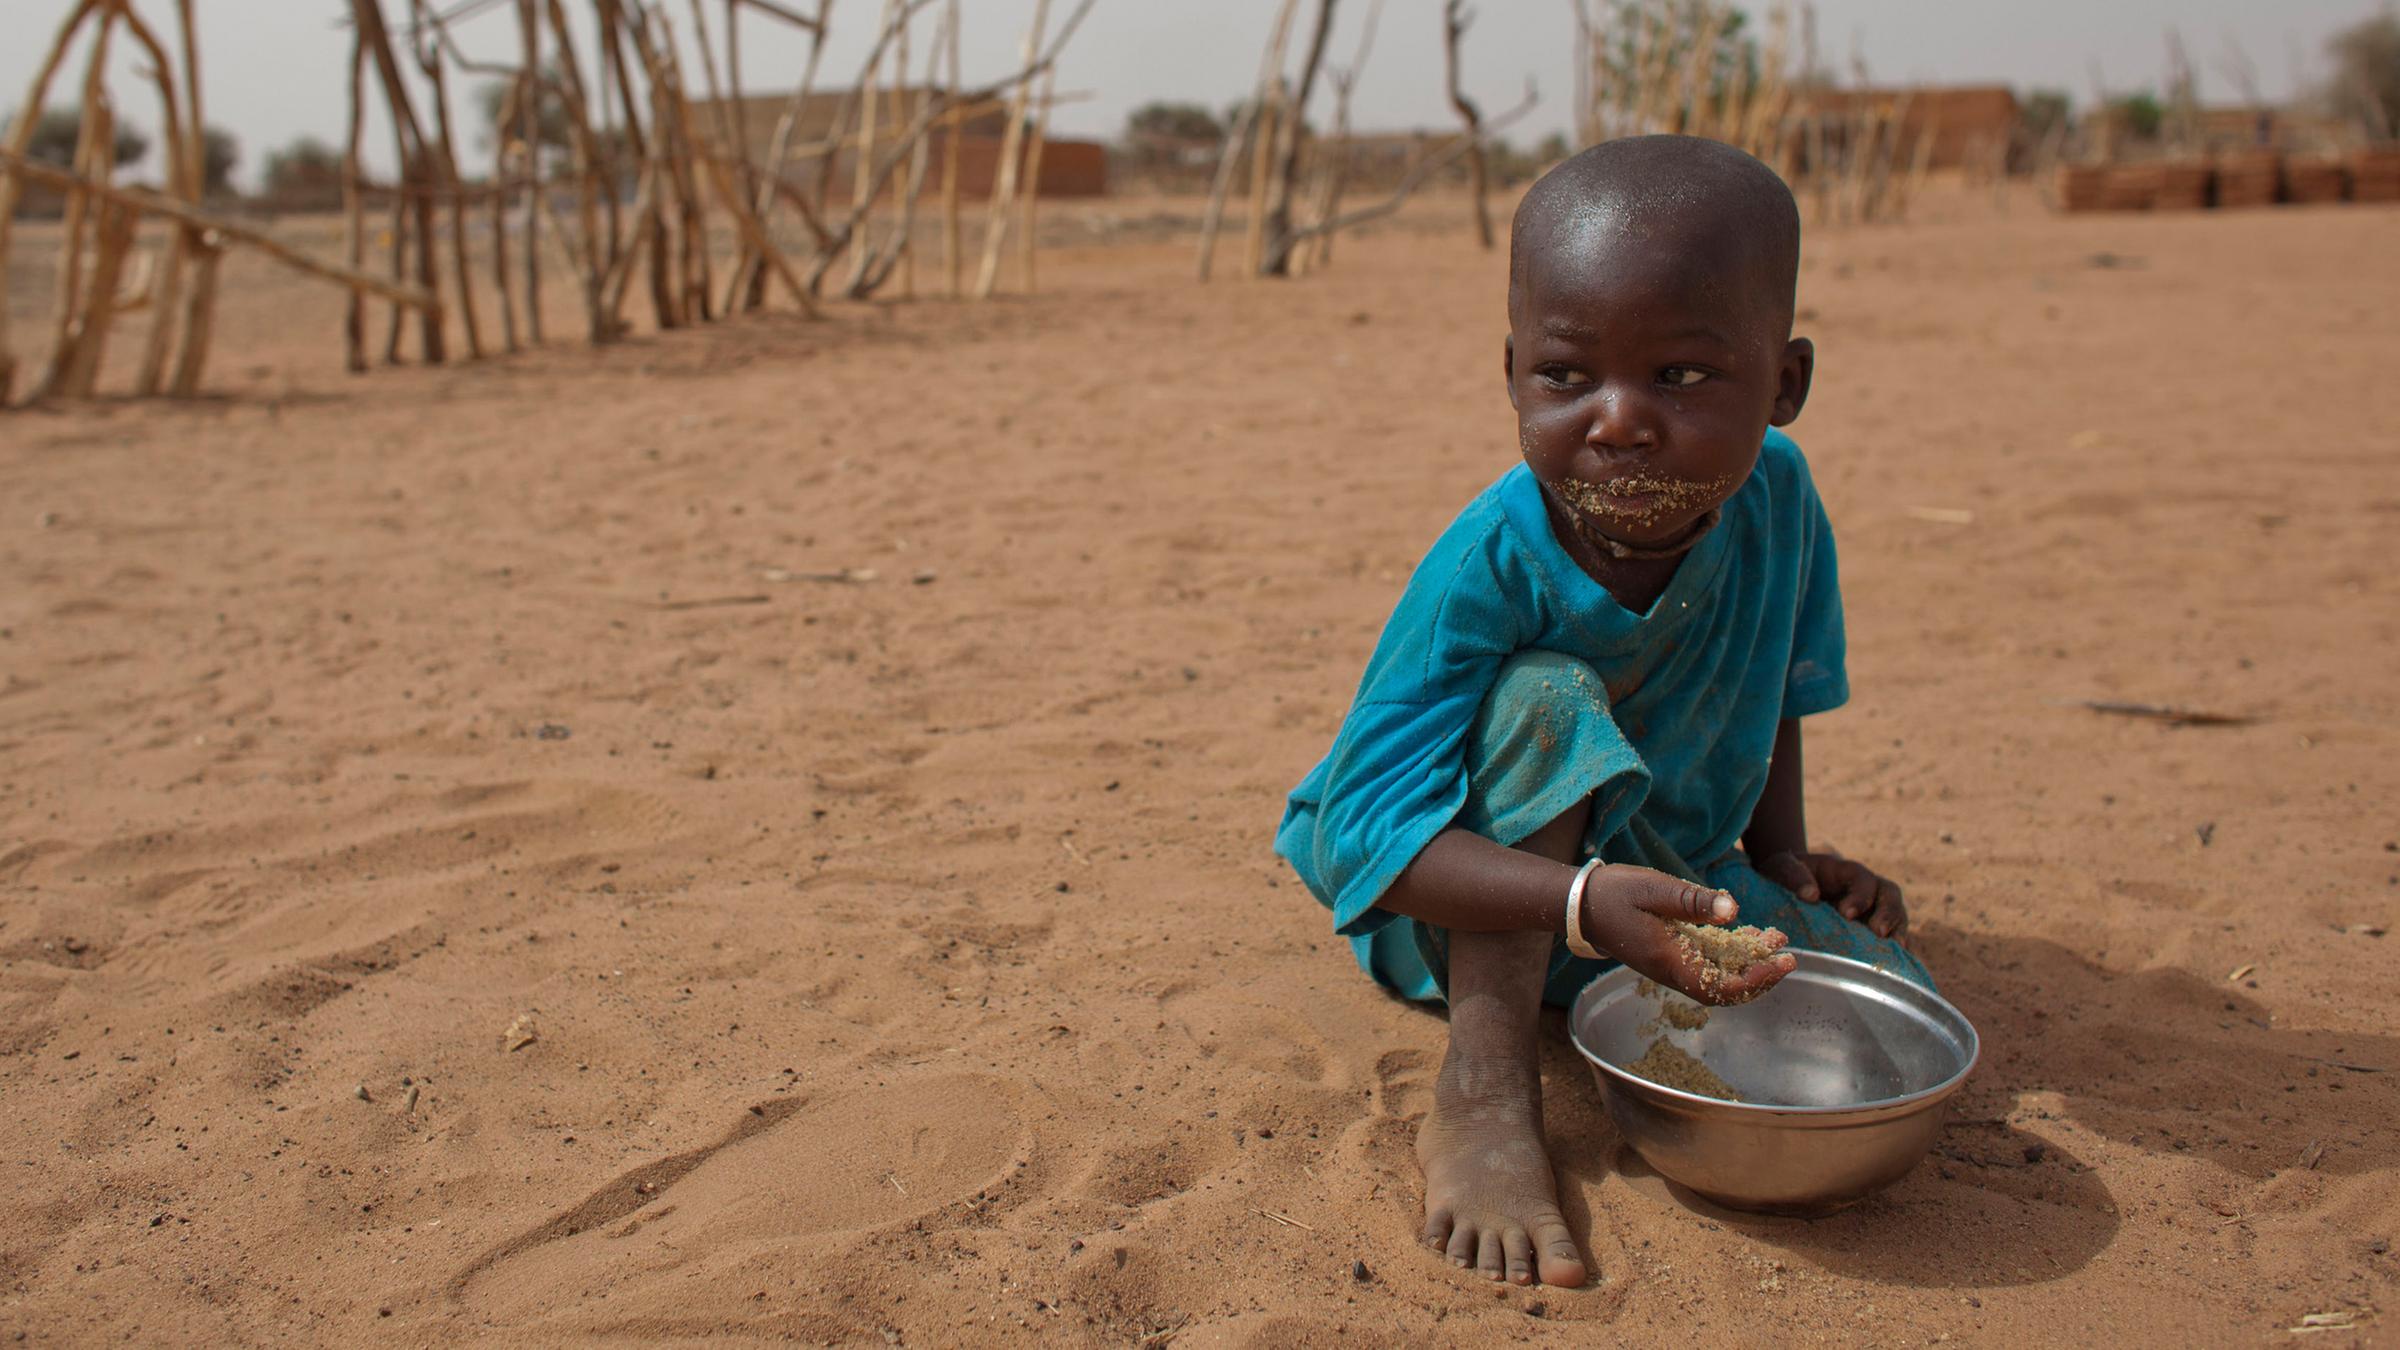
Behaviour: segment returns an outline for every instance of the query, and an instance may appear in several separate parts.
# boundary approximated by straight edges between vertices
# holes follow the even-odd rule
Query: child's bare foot
[[[1455,1044],[1438,1077],[1433,1107],[1420,1128],[1416,1142],[1428,1189],[1424,1243],[1447,1254],[1456,1266],[1476,1268],[1490,1278],[1567,1287],[1582,1285],[1588,1269],[1559,1211],[1554,1173],[1542,1137],[1539,1069],[1506,1055],[1493,1059],[1463,1055]]]

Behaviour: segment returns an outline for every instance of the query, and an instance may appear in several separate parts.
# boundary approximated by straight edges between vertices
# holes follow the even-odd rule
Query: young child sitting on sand
[[[1898,944],[1907,922],[1899,888],[1858,863],[1807,847],[1799,720],[1847,701],[1843,624],[1833,536],[1800,450],[1782,434],[1810,393],[1814,347],[1793,333],[1801,222],[1787,186],[1757,159],[1707,139],[1657,136],[1611,141],[1575,155],[1531,187],[1512,225],[1506,377],[1524,459],[1469,504],[1421,561],[1387,622],[1331,751],[1293,792],[1276,841],[1373,977],[1407,998],[1448,1001],[1450,1044],[1417,1145],[1426,1180],[1425,1243],[1496,1279],[1576,1286],[1588,1269],[1562,1217],[1541,1123],[1536,1017],[1618,961],[1708,1004],[1755,998],[1796,965],[1782,952],[1722,976],[1668,922],[1775,924],[1796,946],[1860,957],[1924,982],[1924,969]]]

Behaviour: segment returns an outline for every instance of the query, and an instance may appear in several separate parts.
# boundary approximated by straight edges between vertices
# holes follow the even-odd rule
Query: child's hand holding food
[[[1796,958],[1781,950],[1787,939],[1778,929],[1728,928],[1739,915],[1731,895],[1640,866],[1612,865],[1596,869],[1587,881],[1580,914],[1584,939],[1634,970],[1699,1002],[1715,1005],[1743,1003],[1764,993],[1796,967]]]

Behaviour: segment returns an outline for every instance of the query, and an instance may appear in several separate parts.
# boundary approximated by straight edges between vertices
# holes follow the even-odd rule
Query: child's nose
[[[1646,448],[1656,444],[1655,410],[1646,396],[1634,390],[1616,386],[1602,388],[1593,402],[1594,414],[1586,433],[1586,444],[1594,449],[1619,450]]]

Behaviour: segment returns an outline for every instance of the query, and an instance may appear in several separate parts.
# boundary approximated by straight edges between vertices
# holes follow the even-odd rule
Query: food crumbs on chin
[[[1671,1089],[1729,1102],[1742,1102],[1743,1098],[1700,1060],[1662,1036],[1652,1041],[1641,1057],[1624,1066],[1626,1072]]]
[[[1682,514],[1719,496],[1732,482],[1728,478],[1700,481],[1636,473],[1604,486],[1572,478],[1561,479],[1556,486],[1559,494],[1579,510],[1590,515],[1644,524]],[[1655,501],[1646,508],[1635,508],[1623,498],[1654,495]]]

